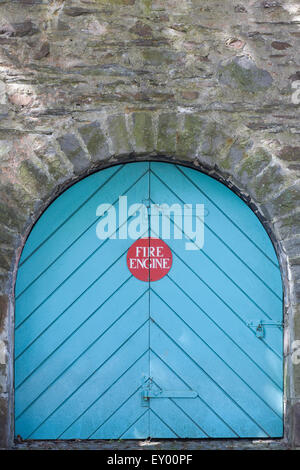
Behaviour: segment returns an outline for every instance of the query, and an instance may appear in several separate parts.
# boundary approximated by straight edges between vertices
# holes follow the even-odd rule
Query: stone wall
[[[0,447],[13,447],[13,292],[18,260],[25,240],[34,222],[51,201],[66,187],[93,171],[118,162],[145,159],[176,161],[202,170],[222,180],[244,198],[260,217],[273,240],[280,260],[285,291],[285,395],[286,403],[285,438],[275,444],[284,447],[300,446],[300,366],[294,340],[300,340],[300,219],[299,203],[300,143],[300,94],[298,88],[300,77],[300,6],[298,1],[237,0],[0,0],[0,245]],[[273,444],[264,441],[256,445],[263,447]]]

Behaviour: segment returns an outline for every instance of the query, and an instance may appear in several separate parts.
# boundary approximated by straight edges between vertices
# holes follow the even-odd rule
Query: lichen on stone
[[[200,136],[204,125],[204,121],[202,117],[198,115],[192,114],[186,114],[184,117],[184,122],[183,129],[177,132],[177,139],[176,154],[183,156],[183,155],[187,156],[196,155],[197,151],[200,141]]]
[[[90,123],[80,127],[79,132],[91,156],[93,161],[101,160],[108,156],[108,145],[104,133],[103,133],[99,122],[95,121],[95,122]]]
[[[254,152],[249,154],[243,161],[237,172],[243,182],[245,183],[249,180],[257,175],[269,164],[272,159],[271,154],[267,152],[264,148],[257,148]]]
[[[135,142],[135,150],[138,152],[150,152],[154,150],[154,134],[153,129],[152,118],[151,113],[143,112],[136,112],[132,114],[133,130],[133,135]]]
[[[158,130],[158,134],[157,147],[158,152],[171,153],[175,152],[176,146],[176,138],[178,122],[176,113],[164,113],[159,116]]]

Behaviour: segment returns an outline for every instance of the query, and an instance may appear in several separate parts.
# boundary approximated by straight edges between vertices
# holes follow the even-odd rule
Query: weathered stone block
[[[239,56],[221,63],[218,70],[218,76],[220,83],[228,86],[232,88],[239,88],[240,90],[252,93],[269,88],[272,84],[273,80],[269,72],[258,68],[253,60],[246,56]]]
[[[7,368],[5,362],[1,363],[0,361],[0,394],[2,394],[7,393],[8,389],[7,384]],[[3,359],[1,359],[1,343],[3,343],[4,342],[0,341],[0,360],[7,361],[6,354],[7,353],[3,354]]]
[[[152,152],[154,149],[154,132],[151,114],[146,112],[137,112],[132,115],[133,128],[134,146],[135,152],[139,153],[143,153]]]
[[[280,41],[273,41],[271,44],[272,47],[277,50],[284,50],[291,47],[293,46],[289,43]]]
[[[231,171],[234,175],[236,172],[236,168],[242,160],[247,158],[248,154],[248,150],[251,148],[252,144],[251,142],[247,142],[243,144],[238,142],[233,144],[230,148],[229,153],[225,152],[226,158],[218,158],[218,167],[226,171]],[[231,139],[229,138],[224,145],[224,149],[231,145]]]
[[[5,105],[7,101],[6,90],[6,85],[4,81],[0,80],[0,113],[5,115],[6,107]],[[3,150],[3,148],[5,145],[11,145],[10,144],[9,140],[7,144],[5,142],[4,140],[4,142],[0,142],[0,155],[2,154]]]
[[[263,210],[268,214],[270,219],[277,217],[286,216],[297,209],[299,207],[300,195],[300,189],[299,184],[294,184],[294,185],[286,189],[278,196],[273,199],[262,205]]]
[[[4,328],[6,319],[8,314],[8,297],[5,295],[0,295],[0,334],[2,333]]]
[[[165,50],[154,48],[152,49],[148,48],[143,51],[143,56],[145,64],[146,65],[157,66],[168,65],[172,64],[177,61],[180,56],[180,54],[171,50]]]
[[[237,174],[240,178],[243,183],[245,183],[254,177],[259,173],[271,162],[272,156],[262,148],[258,148],[253,154],[251,154],[245,159],[237,172]]]
[[[63,9],[64,14],[71,17],[75,17],[92,14],[96,12],[97,12],[97,10],[87,9],[88,8],[74,7],[68,7]]]
[[[3,395],[5,396],[0,396],[0,431],[1,429],[0,436],[0,449],[6,447],[8,442],[8,418],[9,414],[8,405],[8,400],[7,396]]]
[[[8,229],[9,228],[5,226],[1,226],[0,229],[0,243],[10,245],[12,245],[16,236],[17,235],[15,231],[12,231]]]
[[[6,203],[7,208],[13,208],[22,215],[22,219],[25,219],[34,206],[36,201],[32,192],[26,191],[22,185],[17,183],[14,184],[6,182],[5,184],[4,181],[0,187],[0,199],[2,203]]]
[[[268,199],[274,193],[278,193],[283,185],[285,184],[285,176],[281,166],[276,164],[272,164],[265,169],[261,174],[257,176],[248,183],[248,187],[257,202],[262,202]]]
[[[280,151],[278,155],[280,159],[290,162],[295,161],[299,161],[300,159],[300,147],[298,146],[294,147],[296,146],[287,145],[289,146],[284,146]]]
[[[42,195],[46,193],[51,187],[51,183],[47,175],[38,167],[30,160],[23,160],[20,165],[18,169],[18,175],[20,181],[26,189],[36,195]]]
[[[297,280],[297,281],[293,283],[290,285],[291,295],[291,305],[296,306],[300,303],[300,281]]]
[[[297,243],[295,247],[294,248],[296,252],[297,250],[296,256],[298,256],[298,257],[290,259],[290,272],[292,280],[300,282],[300,243]]]
[[[300,236],[300,212],[292,215],[289,215],[285,217],[278,219],[274,224],[275,231],[277,236],[278,240],[289,239],[298,235]]]
[[[180,95],[183,99],[188,101],[192,101],[196,100],[199,96],[199,92],[192,90],[185,90],[181,92]]]
[[[12,268],[12,263],[14,259],[14,249],[10,248],[6,248],[2,247],[1,249],[0,256],[0,268],[6,270],[8,270]]]
[[[124,115],[113,115],[108,117],[107,124],[108,122],[108,131],[112,142],[113,152],[116,155],[128,154],[132,152],[132,146],[131,146],[127,129]]]
[[[36,60],[40,60],[46,57],[50,54],[50,46],[49,42],[45,41],[40,46],[36,51],[33,56],[34,59]]]
[[[0,189],[0,223],[5,231],[4,227],[8,227],[12,231],[18,230],[19,231],[21,230],[28,216],[29,207],[24,210],[24,202],[18,201],[18,197],[22,192],[16,194],[16,192],[12,190],[16,188],[13,188],[10,192],[10,188],[7,184],[5,187]],[[27,193],[27,198],[29,196]],[[27,205],[30,206],[30,204]]]
[[[7,393],[8,389],[7,370],[8,357],[7,344],[4,340],[0,339],[0,396],[6,393]]]
[[[64,161],[63,163],[62,160],[53,149],[49,149],[43,159],[47,166],[48,170],[50,176],[56,180],[61,178],[69,173],[69,168],[68,170],[67,165]]]
[[[109,153],[108,143],[104,134],[102,130],[99,122],[96,121],[85,125],[79,128],[78,130],[90,154],[93,161],[99,161],[104,159],[108,157]]]
[[[77,137],[73,134],[66,134],[62,137],[58,138],[58,141],[62,150],[71,162],[73,166],[75,174],[78,174],[89,167],[90,161],[86,154],[82,148]]]
[[[0,290],[3,292],[10,288],[10,272],[5,270],[0,271]]]
[[[201,154],[211,156],[216,162],[220,163],[220,158],[222,154],[227,153],[233,143],[233,138],[225,135],[222,126],[215,122],[207,122],[204,129],[201,139],[201,144],[200,148]]]
[[[140,21],[137,21],[134,26],[129,31],[139,36],[146,37],[151,37],[152,35],[152,30],[150,26]]]
[[[288,168],[298,170],[300,170],[300,147],[298,146],[293,146],[289,145],[283,147],[278,154],[279,158],[287,163]]]
[[[293,368],[294,390],[295,396],[296,396],[300,397],[300,363],[298,363],[300,356],[298,343],[297,343],[293,345],[292,343],[292,349],[291,354],[292,352]],[[295,307],[295,311],[296,311],[294,319],[294,341],[300,341],[300,307]]]
[[[57,31],[66,31],[70,30],[70,28],[67,23],[60,20],[58,20],[57,25]]]
[[[282,242],[282,246],[283,246],[285,252],[289,258],[294,258],[298,256],[300,256],[300,238],[291,238],[293,239],[286,240]]]
[[[26,218],[21,216],[18,212],[16,208],[8,207],[7,205],[0,202],[0,223],[3,225],[8,227],[12,229],[16,229],[20,230],[24,224]]]
[[[157,151],[161,153],[167,153],[171,154],[175,152],[176,147],[177,125],[177,115],[172,113],[164,113],[159,116],[158,130]]]
[[[201,139],[200,137],[203,130],[204,123],[203,118],[198,115],[192,114],[185,114],[184,119],[183,130],[177,132],[177,141],[176,154],[181,156],[192,157],[196,155]]]
[[[85,66],[81,67],[78,66],[77,68],[80,73],[91,77],[94,76],[113,76],[128,77],[132,78],[137,76],[144,75],[144,71],[140,71],[132,70],[131,68],[120,65],[114,64],[106,64],[104,65],[92,65],[88,67]]]
[[[48,170],[49,176],[55,180],[59,179],[69,173],[72,166],[67,158],[59,154],[53,144],[52,139],[47,139],[43,140],[37,141],[36,140],[34,148],[35,153],[39,158],[46,166]]]
[[[28,35],[32,35],[38,32],[39,31],[37,27],[29,20],[28,20],[24,22],[7,24],[3,26],[0,27],[0,35],[4,34],[4,35],[8,36],[17,37],[22,37]]]
[[[293,428],[293,434],[294,446],[296,447],[300,447],[300,402],[294,404],[292,412]]]

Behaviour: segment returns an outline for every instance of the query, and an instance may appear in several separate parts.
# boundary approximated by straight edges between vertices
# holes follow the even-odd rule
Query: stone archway
[[[4,391],[1,396],[1,423],[6,430],[4,445],[12,445],[11,419],[13,411],[13,381],[12,377],[13,347],[13,299],[14,281],[19,257],[28,233],[39,216],[58,194],[76,181],[94,171],[120,162],[135,161],[146,159],[177,162],[199,169],[222,181],[241,196],[252,208],[262,221],[273,241],[280,261],[285,288],[285,321],[287,325],[285,343],[286,406],[285,437],[282,444],[286,446],[299,418],[299,372],[292,362],[292,341],[299,336],[299,291],[297,281],[297,235],[300,223],[297,208],[299,190],[295,176],[277,158],[271,148],[256,141],[249,131],[230,123],[225,130],[217,121],[207,119],[197,113],[136,111],[122,114],[100,115],[57,131],[55,135],[40,135],[17,134],[14,151],[18,148],[21,156],[12,170],[3,172],[1,186],[3,217],[1,221],[1,316],[0,330],[1,348],[1,382]]]

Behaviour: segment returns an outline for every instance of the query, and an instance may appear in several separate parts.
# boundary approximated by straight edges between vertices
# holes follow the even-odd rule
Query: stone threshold
[[[289,450],[291,448],[285,438],[273,439],[244,439],[177,439],[129,440],[36,440],[28,440],[21,442],[15,442],[10,449],[15,450],[102,450],[111,451],[134,450],[149,450],[153,451],[168,450],[176,451],[197,450]]]

